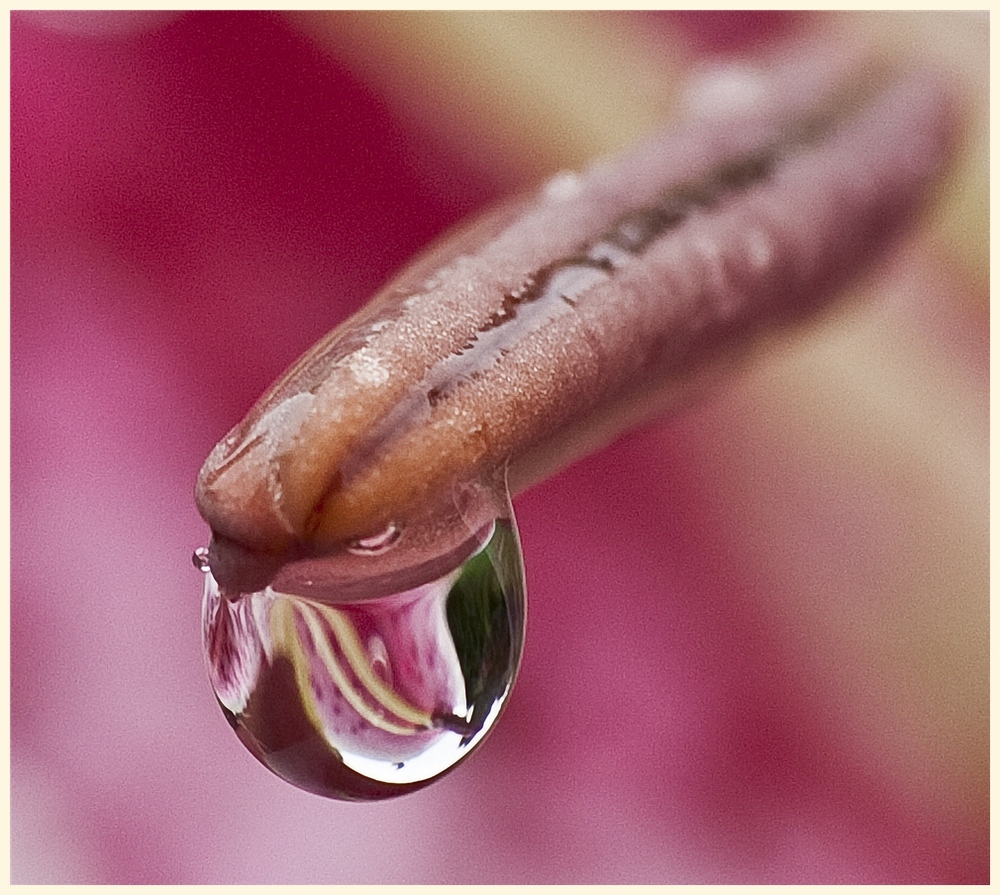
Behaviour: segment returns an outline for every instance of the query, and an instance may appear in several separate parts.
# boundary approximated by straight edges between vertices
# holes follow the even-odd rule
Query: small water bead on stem
[[[361,555],[378,555],[392,548],[399,538],[401,533],[394,523],[390,522],[383,529],[372,535],[350,541],[347,545],[347,550],[353,553]]]
[[[195,550],[192,556],[192,563],[199,571],[206,572],[210,572],[209,551],[207,547],[200,547]]]
[[[212,452],[199,474],[195,500],[213,535],[196,565],[209,567],[204,606],[205,644],[215,693],[244,744],[268,766],[304,789],[345,798],[379,798],[419,787],[454,765],[482,740],[508,696],[523,641],[524,587],[507,482],[517,491],[665,408],[707,362],[744,347],[758,331],[787,324],[816,309],[906,227],[947,157],[954,128],[950,96],[940,78],[927,70],[849,78],[834,65],[802,63],[755,90],[753,103],[717,114],[699,114],[623,156],[524,197],[434,248],[292,366]]]

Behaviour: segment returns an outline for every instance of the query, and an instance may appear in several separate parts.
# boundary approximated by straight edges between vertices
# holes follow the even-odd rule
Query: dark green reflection
[[[501,699],[512,684],[521,650],[524,623],[523,576],[516,532],[507,520],[499,520],[485,548],[465,563],[447,598],[446,607],[447,620],[465,682],[466,701],[473,711],[468,725],[462,724],[463,744],[470,740],[482,727],[495,702]]]

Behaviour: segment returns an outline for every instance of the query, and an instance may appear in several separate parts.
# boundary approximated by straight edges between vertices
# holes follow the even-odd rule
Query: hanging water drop
[[[215,695],[242,742],[268,768],[299,787],[324,796],[352,800],[382,799],[419,789],[455,766],[480,744],[497,719],[511,691],[523,648],[525,598],[521,552],[510,509],[487,527],[450,571],[407,590],[365,593],[335,603],[269,586],[255,593],[223,594],[212,575],[206,574],[203,608],[203,642]],[[389,544],[366,552],[377,557],[400,537],[393,526]],[[358,540],[347,549],[354,554],[363,545]]]

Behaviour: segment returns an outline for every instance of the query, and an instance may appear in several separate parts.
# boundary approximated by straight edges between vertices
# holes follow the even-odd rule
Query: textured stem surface
[[[910,219],[945,160],[954,123],[947,88],[932,71],[878,72],[862,82],[837,83],[829,66],[817,64],[765,76],[743,72],[721,105],[710,89],[692,104],[686,119],[616,160],[599,162],[580,175],[564,174],[431,249],[355,315],[300,359],[211,454],[198,477],[197,504],[214,531],[209,561],[223,588],[258,588],[286,562],[312,556],[347,556],[350,545],[392,527],[403,535],[394,550],[399,567],[425,565],[433,553],[458,549],[480,517],[455,497],[455,488],[483,481],[500,488],[507,468],[515,492],[574,452],[571,442],[603,416],[614,420],[602,438],[661,409],[645,397],[682,381],[709,359],[746,344],[763,327],[779,325],[819,308],[844,280],[860,271]]]

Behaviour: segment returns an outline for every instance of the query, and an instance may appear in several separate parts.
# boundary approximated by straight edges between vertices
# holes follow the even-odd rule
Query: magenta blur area
[[[408,258],[445,228],[524,183],[515,168],[488,171],[427,129],[410,127],[379,94],[280,17],[266,13],[105,15],[88,18],[13,14],[11,83],[12,493],[11,522],[11,856],[13,883],[952,883],[989,881],[987,850],[931,805],[905,796],[820,710],[758,604],[757,583],[717,529],[711,466],[704,452],[722,426],[712,404],[628,437],[515,501],[527,567],[528,633],[522,672],[505,715],[483,748],[454,773],[419,793],[380,804],[342,804],[297,791],[264,769],[238,742],[211,695],[200,644],[201,578],[190,556],[209,536],[191,498],[196,473],[212,446],[295,357],[358,306]],[[642,18],[650,40],[680,30],[697,54],[728,53],[797,27],[797,18]]]

